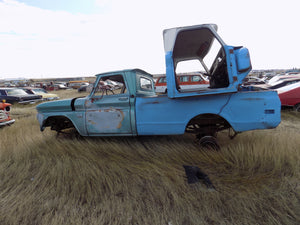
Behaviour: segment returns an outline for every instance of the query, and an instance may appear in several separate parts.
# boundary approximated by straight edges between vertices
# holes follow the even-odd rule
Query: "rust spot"
[[[96,123],[94,121],[90,120],[88,120],[88,122],[94,125],[96,125]]]
[[[122,117],[122,118],[118,126],[117,127],[118,129],[122,127],[122,123],[124,119],[124,114],[122,110],[116,109],[121,113]]]

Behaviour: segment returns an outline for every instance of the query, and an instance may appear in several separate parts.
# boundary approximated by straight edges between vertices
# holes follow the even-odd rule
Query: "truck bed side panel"
[[[216,114],[220,113],[221,109],[227,102],[229,98],[229,95],[221,95],[216,98],[216,96],[211,96],[174,99],[170,99],[165,95],[161,95],[163,96],[136,98],[136,117],[137,131],[138,135],[161,135],[182,134],[185,132],[185,128],[190,119],[200,114],[209,113]]]
[[[170,99],[165,95],[153,97],[138,97],[136,100],[136,113],[137,135],[161,135],[184,134],[186,126],[191,119],[198,115],[205,114],[214,114],[219,115],[229,122],[234,130],[238,132],[257,129],[275,128],[280,122],[280,102],[276,92],[237,92],[239,93],[225,94],[221,95],[203,96],[175,99]]]

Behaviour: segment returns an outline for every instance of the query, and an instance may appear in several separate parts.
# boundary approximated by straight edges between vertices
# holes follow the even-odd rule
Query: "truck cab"
[[[237,47],[226,45],[225,43],[217,33],[218,26],[214,24],[204,24],[195,26],[181,27],[168,29],[163,32],[166,66],[167,82],[169,98],[176,98],[192,96],[207,95],[226,93],[237,92],[239,87],[252,68],[248,49],[241,46]],[[210,85],[206,88],[184,90],[179,88],[176,77],[179,69],[184,68],[185,64],[187,69],[192,69],[196,71],[205,71],[205,75],[209,76]]]
[[[149,98],[157,96],[154,90],[154,83],[152,75],[140,69],[127,69],[129,70],[115,71],[96,75],[96,80],[93,89],[87,97],[81,98],[76,98],[44,103],[37,106],[38,116],[42,132],[48,125],[53,130],[58,132],[71,127],[75,127],[82,136],[128,136],[137,135],[136,116],[136,102],[137,98]]]

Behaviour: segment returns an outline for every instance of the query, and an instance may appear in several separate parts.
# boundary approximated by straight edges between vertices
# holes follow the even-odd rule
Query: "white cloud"
[[[298,56],[300,49],[298,42],[300,36],[297,30],[297,24],[300,19],[297,10],[297,0],[287,0],[284,4],[278,1],[252,1],[247,2],[234,0],[205,2],[196,0],[179,1],[173,0],[160,1],[156,0],[148,1],[129,0],[125,1],[117,0],[96,0],[97,6],[104,9],[101,14],[74,14],[64,11],[55,11],[45,10],[12,0],[2,0],[0,4],[0,77],[7,76],[27,76],[31,77],[89,75],[106,71],[129,68],[141,68],[152,73],[160,73],[165,71],[162,32],[164,28],[205,23],[217,23],[219,27],[219,32],[227,44],[243,45],[249,48],[254,68],[281,68],[300,67]]]
[[[110,5],[112,1],[113,0],[95,0],[95,4],[99,7],[106,7]]]

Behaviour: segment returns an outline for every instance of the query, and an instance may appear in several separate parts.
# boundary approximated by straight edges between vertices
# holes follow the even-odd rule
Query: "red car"
[[[296,82],[298,83],[291,84],[281,88],[277,89],[278,95],[281,101],[282,106],[293,106],[296,111],[300,112],[300,82]]]
[[[15,121],[14,119],[11,119],[10,114],[10,108],[11,104],[7,103],[4,101],[2,102],[0,102],[0,127],[3,127],[4,126],[13,124]]]
[[[199,73],[197,74],[192,74],[178,75],[177,78],[177,82],[180,88],[180,89],[184,90],[188,89],[207,88],[209,85],[209,80],[201,74]],[[160,93],[167,93],[167,85],[166,76],[162,76],[158,78],[155,84],[155,92]]]

